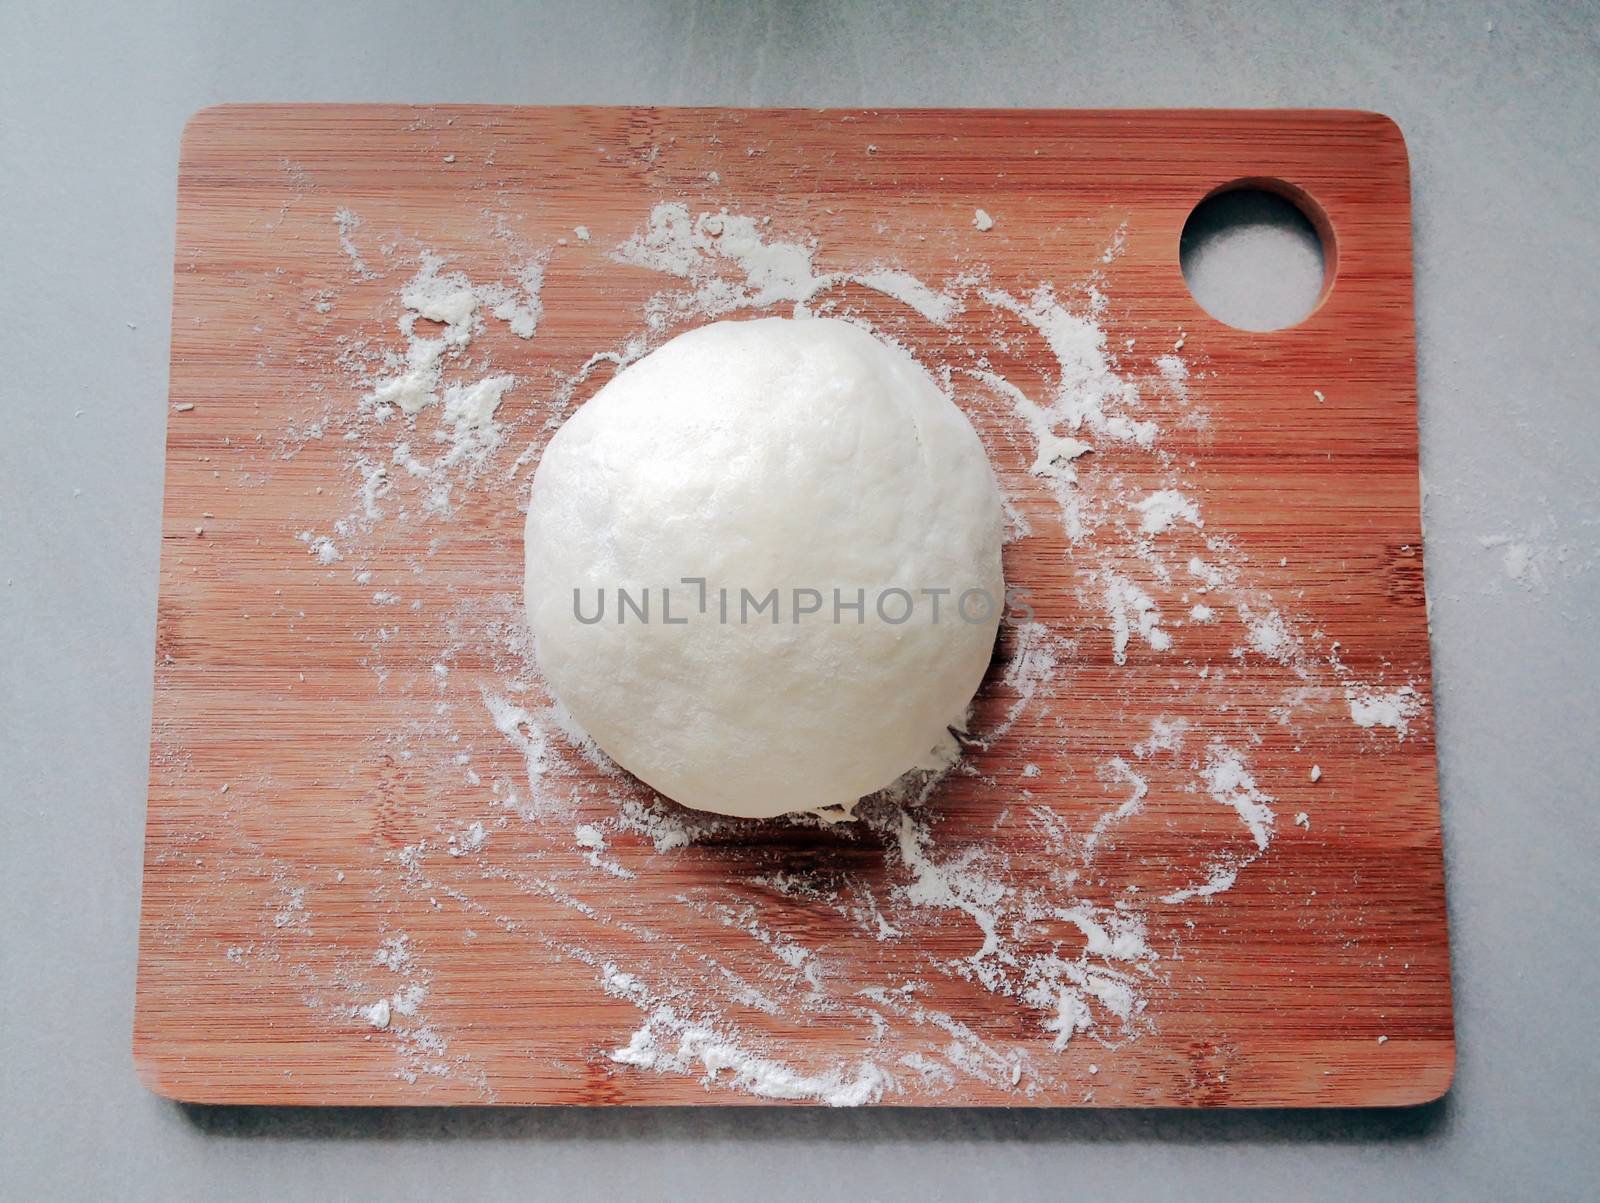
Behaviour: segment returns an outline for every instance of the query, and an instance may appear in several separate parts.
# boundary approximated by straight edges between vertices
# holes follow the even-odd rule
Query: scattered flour
[[[447,842],[447,851],[450,856],[457,857],[473,854],[482,850],[488,839],[488,832],[482,821],[476,819],[461,833],[452,833]]]
[[[535,817],[551,809],[556,803],[543,786],[552,755],[548,737],[541,723],[528,711],[505,697],[485,693],[483,699],[496,728],[507,741],[521,752],[525,763],[527,785],[531,792],[529,813],[525,817]]]
[[[764,238],[761,223],[752,217],[724,212],[703,212],[693,218],[683,204],[669,202],[656,205],[645,228],[621,244],[612,255],[617,261],[679,277],[694,286],[691,293],[657,297],[648,315],[652,327],[663,329],[672,321],[689,316],[714,317],[736,309],[792,303],[800,310],[822,290],[850,281],[897,299],[932,322],[943,325],[963,311],[960,301],[947,293],[937,292],[910,273],[882,265],[854,272],[819,273],[814,264],[814,245]],[[730,280],[722,269],[730,266],[743,278]]]
[[[1299,642],[1282,615],[1275,610],[1269,610],[1263,613],[1256,613],[1247,605],[1241,605],[1240,618],[1245,624],[1249,649],[1271,660],[1285,664],[1290,663],[1299,653]]]
[[[1009,381],[996,373],[981,369],[969,369],[973,377],[997,394],[1007,400],[1016,416],[1025,424],[1037,448],[1029,473],[1047,480],[1061,514],[1068,537],[1076,541],[1088,535],[1075,486],[1078,482],[1078,474],[1073,462],[1094,450],[1090,444],[1071,435],[1057,432],[1055,427],[1065,419],[1036,402]]]
[[[1174,489],[1163,489],[1150,494],[1133,506],[1141,513],[1140,528],[1141,532],[1148,535],[1160,534],[1171,530],[1180,520],[1197,528],[1203,525],[1198,509],[1193,500]]]
[[[1137,633],[1151,649],[1162,653],[1172,647],[1171,636],[1160,626],[1161,612],[1147,593],[1125,577],[1108,572],[1105,583],[1104,598],[1109,618],[1114,662],[1119,665],[1127,663],[1127,651],[1132,634]]]
[[[1168,904],[1181,904],[1196,898],[1206,899],[1229,890],[1234,886],[1244,865],[1224,863],[1214,866],[1206,880],[1197,885],[1183,888],[1163,895],[1162,901]]]
[[[1070,434],[1084,428],[1102,437],[1148,449],[1154,446],[1159,428],[1153,421],[1134,418],[1140,406],[1139,389],[1114,371],[1108,351],[1105,331],[1088,317],[1069,311],[1049,286],[1041,285],[1026,302],[1001,290],[985,289],[980,294],[987,303],[1020,316],[1042,336],[1057,365],[1059,373],[1051,402],[1044,408],[1053,426],[1064,425]]]
[[[677,276],[697,286],[694,294],[681,302],[675,313],[682,315],[692,311],[711,317],[740,307],[760,307],[785,302],[802,304],[831,281],[815,272],[813,265],[814,247],[797,242],[764,241],[757,221],[749,216],[706,212],[693,219],[685,205],[668,202],[655,206],[646,228],[620,245],[612,255],[617,261]],[[719,261],[726,261],[742,273],[743,281],[730,281],[721,274]],[[664,325],[669,313],[658,310],[655,324]]]
[[[531,339],[536,332],[542,315],[541,291],[543,287],[545,267],[541,260],[533,260],[524,264],[517,272],[515,285],[494,284],[479,287],[475,294],[489,309],[492,316],[506,323],[513,334],[522,339]]]
[[[460,272],[440,273],[445,261],[433,253],[423,253],[420,270],[402,290],[400,298],[406,310],[399,327],[409,337],[413,337],[418,319],[444,325],[441,342],[452,347],[461,347],[469,343],[479,323],[477,313],[479,299],[466,275]]]
[[[1091,861],[1098,844],[1102,837],[1110,827],[1140,812],[1149,793],[1148,780],[1136,772],[1121,757],[1115,757],[1108,763],[1107,768],[1111,777],[1124,783],[1129,787],[1129,795],[1117,807],[1102,814],[1084,840],[1082,857],[1086,862]]]
[[[911,273],[885,268],[852,274],[849,278],[861,285],[898,300],[936,325],[946,325],[963,311],[964,307],[958,298],[947,292],[936,292]]]
[[[435,401],[441,372],[441,361],[447,346],[443,339],[412,339],[405,353],[403,364],[394,374],[376,384],[366,397],[366,403],[375,406],[394,405],[407,415],[414,415]]]
[[[341,208],[336,211],[334,219],[338,232],[338,238],[340,247],[350,261],[354,273],[364,279],[378,279],[379,274],[370,270],[354,244],[353,238],[362,221],[347,208]]]
[[[903,891],[906,898],[917,905],[956,909],[967,914],[981,932],[982,942],[970,958],[975,961],[994,955],[999,949],[996,908],[1009,893],[1004,885],[981,871],[977,857],[969,854],[954,862],[938,863],[929,854],[927,832],[915,822],[910,811],[899,814],[898,843],[900,858],[913,875],[913,880]]]
[[[1274,800],[1259,790],[1240,752],[1214,741],[1208,748],[1203,776],[1205,787],[1214,799],[1234,809],[1246,826],[1259,850],[1265,851],[1270,841],[1275,816],[1269,805]]]
[[[1187,400],[1188,396],[1187,382],[1190,374],[1188,365],[1176,352],[1159,356],[1155,361],[1157,369],[1165,383],[1180,399]],[[1175,350],[1181,350],[1182,342],[1181,337]]]
[[[429,910],[459,909],[472,927],[525,939],[538,955],[578,962],[599,973],[603,991],[638,1008],[639,1026],[596,1052],[622,1071],[689,1075],[711,1088],[845,1106],[944,1090],[965,1077],[1023,1093],[1061,1090],[1058,1055],[1086,1040],[1111,1051],[1154,1026],[1146,1005],[1182,951],[1150,936],[1162,904],[1215,903],[1268,848],[1273,835],[1276,779],[1250,766],[1240,734],[1194,704],[1222,679],[1181,644],[1202,633],[1162,622],[1163,608],[1205,625],[1237,613],[1244,646],[1273,665],[1301,668],[1318,636],[1298,637],[1264,593],[1249,586],[1245,562],[1204,520],[1201,504],[1159,422],[1194,416],[1182,339],[1135,377],[1118,362],[1134,345],[1108,339],[1098,284],[1059,294],[1051,284],[994,286],[981,273],[930,284],[893,263],[818,266],[823,248],[758,216],[661,203],[610,257],[673,281],[634,315],[640,325],[578,366],[494,371],[481,336],[539,338],[549,257],[518,250],[495,279],[476,281],[435,254],[383,251],[385,275],[415,270],[400,289],[402,344],[350,341],[340,358],[357,398],[348,432],[353,511],[324,534],[299,535],[321,565],[347,559],[358,584],[372,582],[376,523],[451,515],[479,477],[515,479],[594,373],[626,365],[682,324],[745,309],[843,312],[867,290],[897,302],[948,339],[942,378],[983,392],[1030,470],[1021,478],[1075,547],[1066,571],[1080,602],[1105,612],[1114,664],[1125,665],[1135,638],[1190,680],[1173,702],[1191,718],[1162,718],[1094,757],[1104,803],[1090,823],[1041,805],[1031,792],[1079,733],[1063,727],[1053,700],[1095,657],[1050,621],[1011,623],[1012,655],[1000,672],[1001,712],[954,734],[939,762],[864,805],[848,839],[882,851],[882,874],[762,871],[759,891],[696,885],[657,917],[619,906],[615,878],[702,862],[737,825],[677,808],[637,788],[542,695],[515,599],[426,601],[435,645],[420,650],[428,713],[387,744],[401,766],[430,740],[460,741],[453,770],[481,810],[408,839],[385,888]],[[427,958],[404,934],[380,947],[374,963],[399,980],[374,987],[357,965],[339,997],[343,1024],[354,1015],[403,1057],[401,1075],[470,1077],[473,1069],[429,1005]],[[1245,829],[1201,853],[1204,876],[1126,885],[1112,902],[1096,892],[1113,847],[1157,822],[1182,787],[1230,809]],[[895,981],[800,944],[778,903],[843,917],[855,935],[886,947],[935,933],[917,980]],[[941,779],[978,771],[960,752],[1005,742],[1020,764],[993,830],[949,823],[932,799]],[[992,1041],[917,997],[929,979],[961,982],[1027,1017],[1029,1037]],[[818,1014],[864,1025],[867,1054],[823,1054],[732,1018],[744,1007],[788,1023]],[[532,929],[491,902],[511,890],[540,899],[581,931],[604,927],[608,956],[627,951],[626,963],[601,964],[576,934]],[[1409,687],[1387,693],[1345,684],[1352,720],[1405,735],[1422,702]],[[371,597],[392,619],[373,636],[375,664],[413,587],[385,574]],[[1020,388],[1002,367],[1026,339],[1042,344],[1052,370]],[[547,425],[520,458],[502,453],[525,394]],[[357,277],[379,280],[355,245],[361,219],[341,209],[338,242]],[[521,775],[492,772],[472,718],[521,760]],[[750,949],[683,936],[683,925],[712,917]],[[1015,537],[1027,537],[1041,509],[1019,490],[1011,504]],[[275,902],[287,932],[308,922],[303,893]],[[1020,317],[1024,330],[979,346],[985,319]],[[1284,710],[1299,705],[1304,680],[1283,685]]]
[[[607,993],[650,1008],[645,1023],[632,1034],[627,1044],[612,1051],[609,1059],[618,1064],[652,1071],[697,1074],[709,1089],[718,1086],[742,1090],[760,1097],[783,1100],[813,1100],[837,1107],[855,1107],[879,1100],[892,1079],[872,1061],[864,1060],[851,1072],[836,1070],[821,1076],[806,1075],[779,1061],[753,1053],[709,1025],[692,1021],[671,1004],[659,1002],[643,988],[637,976],[608,963],[602,969],[602,984]]]
[[[1383,727],[1394,730],[1397,740],[1403,740],[1410,730],[1410,723],[1422,710],[1421,698],[1412,686],[1407,685],[1386,692],[1356,687],[1346,687],[1345,694],[1352,722],[1363,728]]]
[[[358,1013],[372,1028],[381,1030],[389,1027],[392,1015],[390,1002],[386,997],[369,1005],[358,1008]]]
[[[343,558],[341,552],[328,536],[317,536],[313,531],[303,531],[297,536],[301,542],[306,544],[312,555],[323,565],[332,565]]]
[[[1183,748],[1191,724],[1188,719],[1181,718],[1173,719],[1159,717],[1151,721],[1151,733],[1147,738],[1134,745],[1133,750],[1136,757],[1145,760],[1163,753],[1176,753]]]
[[[1223,587],[1226,578],[1221,570],[1195,556],[1190,558],[1187,565],[1187,570],[1190,575],[1200,581],[1202,591],[1209,591]]]
[[[574,839],[577,844],[588,851],[587,861],[592,867],[602,869],[614,876],[629,879],[634,878],[636,874],[613,861],[603,858],[607,845],[605,834],[600,828],[592,824],[579,824],[574,830]]]
[[[836,1073],[821,1077],[804,1075],[786,1064],[749,1053],[711,1030],[682,1020],[672,1006],[662,1006],[651,1014],[644,1025],[633,1033],[627,1045],[610,1053],[615,1063],[662,1072],[699,1073],[708,1088],[717,1085],[738,1089],[760,1097],[781,1100],[815,1100],[833,1107],[855,1107],[878,1101],[891,1079],[872,1061],[864,1061],[852,1076]]]

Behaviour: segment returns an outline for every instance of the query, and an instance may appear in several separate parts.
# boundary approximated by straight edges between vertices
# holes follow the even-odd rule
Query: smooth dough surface
[[[909,354],[840,319],[762,319],[714,323],[683,334],[619,373],[561,427],[545,449],[534,478],[526,530],[526,603],[539,665],[555,697],[610,757],[664,795],[693,808],[754,818],[851,804],[928,761],[962,719],[989,663],[1004,601],[1001,497],[983,446],[966,417]],[[648,621],[638,616],[638,599],[648,592]],[[778,606],[756,611],[774,588]]]

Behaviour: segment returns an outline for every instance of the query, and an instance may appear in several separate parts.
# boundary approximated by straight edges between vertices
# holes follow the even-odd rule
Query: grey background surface
[[[0,801],[4,824],[0,901],[0,1198],[805,1197],[953,1199],[1083,1197],[1595,1197],[1600,1185],[1596,859],[1600,652],[1594,592],[1600,525],[1600,243],[1592,213],[1600,186],[1600,9],[1596,5],[1044,4],[201,4],[96,5],[0,0]],[[143,1092],[129,1057],[158,557],[176,154],[182,121],[201,105],[245,100],[706,103],[799,105],[1330,106],[1381,109],[1406,131],[1413,163],[1427,549],[1460,1047],[1457,1087],[1442,1105],[1391,1114],[826,1113],[234,1112],[180,1108]],[[1501,535],[1525,543],[1533,565],[1522,582],[1504,572]]]

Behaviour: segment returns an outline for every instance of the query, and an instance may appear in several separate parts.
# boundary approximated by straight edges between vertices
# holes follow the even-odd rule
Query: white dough
[[[679,336],[616,376],[562,426],[546,448],[535,474],[526,531],[526,600],[538,661],[554,695],[608,755],[658,791],[688,807],[753,818],[853,804],[946,748],[989,664],[1003,603],[1001,498],[982,444],[966,417],[907,353],[842,320],[769,318],[715,323]],[[648,621],[636,613],[647,591]]]

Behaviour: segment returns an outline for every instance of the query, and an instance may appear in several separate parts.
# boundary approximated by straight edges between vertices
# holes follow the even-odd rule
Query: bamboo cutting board
[[[1386,118],[1354,112],[785,111],[271,106],[205,110],[186,129],[182,150],[153,737],[134,1054],[143,1081],[172,1098],[223,1103],[742,1103],[778,1097],[899,1104],[1329,1106],[1413,1104],[1444,1093],[1454,1058],[1419,516],[1408,170],[1402,135]],[[528,474],[548,433],[625,358],[707,318],[701,284],[739,264],[709,257],[684,281],[617,254],[663,204],[754,219],[758,236],[807,248],[826,283],[807,304],[867,320],[938,367],[984,437],[1014,511],[1006,579],[1030,593],[1035,622],[1007,619],[961,764],[917,802],[877,801],[860,824],[829,827],[699,821],[583,753],[553,726],[520,638],[521,512]],[[514,281],[517,263],[542,266],[538,328],[530,339],[487,320],[446,376],[515,375],[497,416],[505,440],[432,502],[397,464],[431,453],[435,413],[378,421],[362,383],[406,346],[399,295],[428,250],[476,281]],[[1178,268],[1179,231],[1202,197],[1240,180],[1268,181],[1306,207],[1331,250],[1326,298],[1298,327],[1263,335],[1223,327],[1194,305]],[[1047,399],[1071,371],[1048,334],[1059,313],[1091,317],[1129,413],[1160,428],[1152,443],[1096,437],[1074,484],[1039,477],[1018,397]],[[1129,500],[1175,486],[1204,514],[1151,532],[1123,513]],[[901,272],[962,299],[954,315],[917,307]],[[1094,533],[1069,540],[1065,506],[1082,506]],[[748,288],[734,317],[793,308],[752,303]]]

